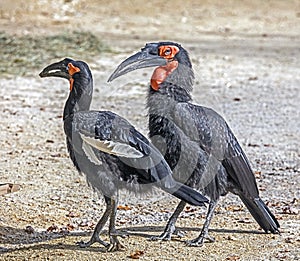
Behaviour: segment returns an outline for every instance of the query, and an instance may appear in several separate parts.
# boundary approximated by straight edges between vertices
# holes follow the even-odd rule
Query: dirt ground
[[[0,197],[0,260],[130,260],[132,254],[141,251],[138,257],[142,260],[300,260],[300,193],[300,140],[300,2],[296,0],[278,1],[184,1],[126,1],[122,2],[66,0],[50,1],[0,1],[1,60],[0,91],[0,128],[1,138],[0,183],[10,182],[22,186],[19,191]],[[85,179],[77,174],[67,154],[62,126],[62,111],[68,92],[68,82],[57,79],[39,79],[38,74],[43,67],[66,56],[89,61],[95,80],[95,90],[92,107],[114,111],[130,120],[138,129],[147,134],[145,100],[149,79],[153,69],[140,70],[120,78],[109,84],[105,82],[115,68],[125,57],[143,47],[145,42],[168,40],[179,42],[189,51],[195,69],[196,81],[193,93],[194,102],[213,108],[225,117],[251,161],[263,199],[275,214],[281,225],[281,235],[263,234],[239,199],[231,195],[222,198],[216,211],[210,231],[217,241],[198,248],[185,247],[184,240],[196,237],[204,221],[205,209],[187,207],[181,215],[177,226],[186,233],[183,238],[174,238],[169,242],[153,242],[148,240],[150,236],[161,233],[178,200],[159,192],[151,197],[122,194],[120,204],[130,209],[118,211],[117,227],[130,235],[122,240],[126,248],[123,252],[109,253],[101,246],[96,244],[89,249],[82,249],[75,245],[77,241],[89,239],[91,232],[104,209],[104,202],[86,184]],[[50,40],[49,36],[75,31],[88,32],[107,47],[96,53],[73,36],[74,45]],[[33,43],[32,48],[22,47],[22,42]],[[32,37],[48,40],[33,42]],[[18,46],[11,53],[10,46]],[[24,56],[16,58],[19,51]],[[104,232],[103,239],[108,239]]]

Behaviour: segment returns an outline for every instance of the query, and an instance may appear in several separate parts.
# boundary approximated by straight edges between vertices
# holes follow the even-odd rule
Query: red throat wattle
[[[74,79],[72,78],[73,74],[78,73],[76,72],[80,72],[80,68],[79,68],[75,66],[71,63],[69,63],[68,66],[68,71],[71,77],[69,81],[70,81],[70,91],[72,91],[74,82]]]
[[[69,83],[70,81],[70,92],[71,92],[73,88],[74,80],[73,78],[70,78]]]
[[[151,78],[151,86],[153,90],[158,91],[160,86],[159,85],[164,82],[168,75],[174,71],[178,66],[178,61],[172,60],[174,61],[168,62],[168,64],[167,65],[158,67],[155,69]]]

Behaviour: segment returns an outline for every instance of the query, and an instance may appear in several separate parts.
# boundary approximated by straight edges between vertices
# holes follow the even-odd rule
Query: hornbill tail
[[[252,199],[242,196],[244,195],[239,195],[241,199],[253,217],[264,231],[267,233],[270,232],[274,234],[279,234],[279,228],[280,226],[274,215],[271,212],[264,202],[259,198]]]
[[[176,197],[192,205],[197,206],[205,206],[204,202],[205,203],[208,203],[209,201],[209,200],[198,192],[191,188],[183,184],[177,183],[176,186],[176,190],[172,189],[172,191],[168,191],[167,189],[163,189],[166,191],[170,193]]]

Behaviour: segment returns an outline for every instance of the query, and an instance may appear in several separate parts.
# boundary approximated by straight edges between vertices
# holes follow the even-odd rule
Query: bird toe
[[[117,238],[113,238],[110,243],[107,247],[107,250],[108,252],[123,251],[126,249],[124,245],[120,243],[118,239]]]
[[[99,237],[97,238],[92,237],[89,241],[86,242],[82,241],[75,243],[81,248],[85,248],[89,247],[95,243],[97,242],[104,246],[104,247],[108,247],[109,245],[109,244],[101,240]]]
[[[206,240],[210,243],[211,243],[215,242],[215,238],[212,237],[207,234],[205,235],[201,235],[198,237],[192,240],[189,240],[185,241],[185,243],[187,246],[194,247],[199,247],[203,246],[205,240]]]

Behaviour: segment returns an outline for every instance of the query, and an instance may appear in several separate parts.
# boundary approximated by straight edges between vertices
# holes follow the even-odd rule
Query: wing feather
[[[120,157],[131,158],[140,158],[144,156],[144,154],[131,146],[128,144],[123,143],[119,142],[115,142],[111,140],[110,141],[106,140],[102,140],[87,136],[81,133],[80,134],[80,135],[84,142],[94,148],[106,153]],[[91,154],[89,149],[86,148],[86,145],[83,145],[88,153],[89,156],[90,154],[91,159],[93,159],[93,155]],[[94,155],[96,158],[95,154]]]
[[[101,165],[102,164],[100,160],[99,160],[95,154],[95,153],[90,145],[85,141],[83,141],[82,146],[82,148],[84,152],[90,161],[97,165]]]

